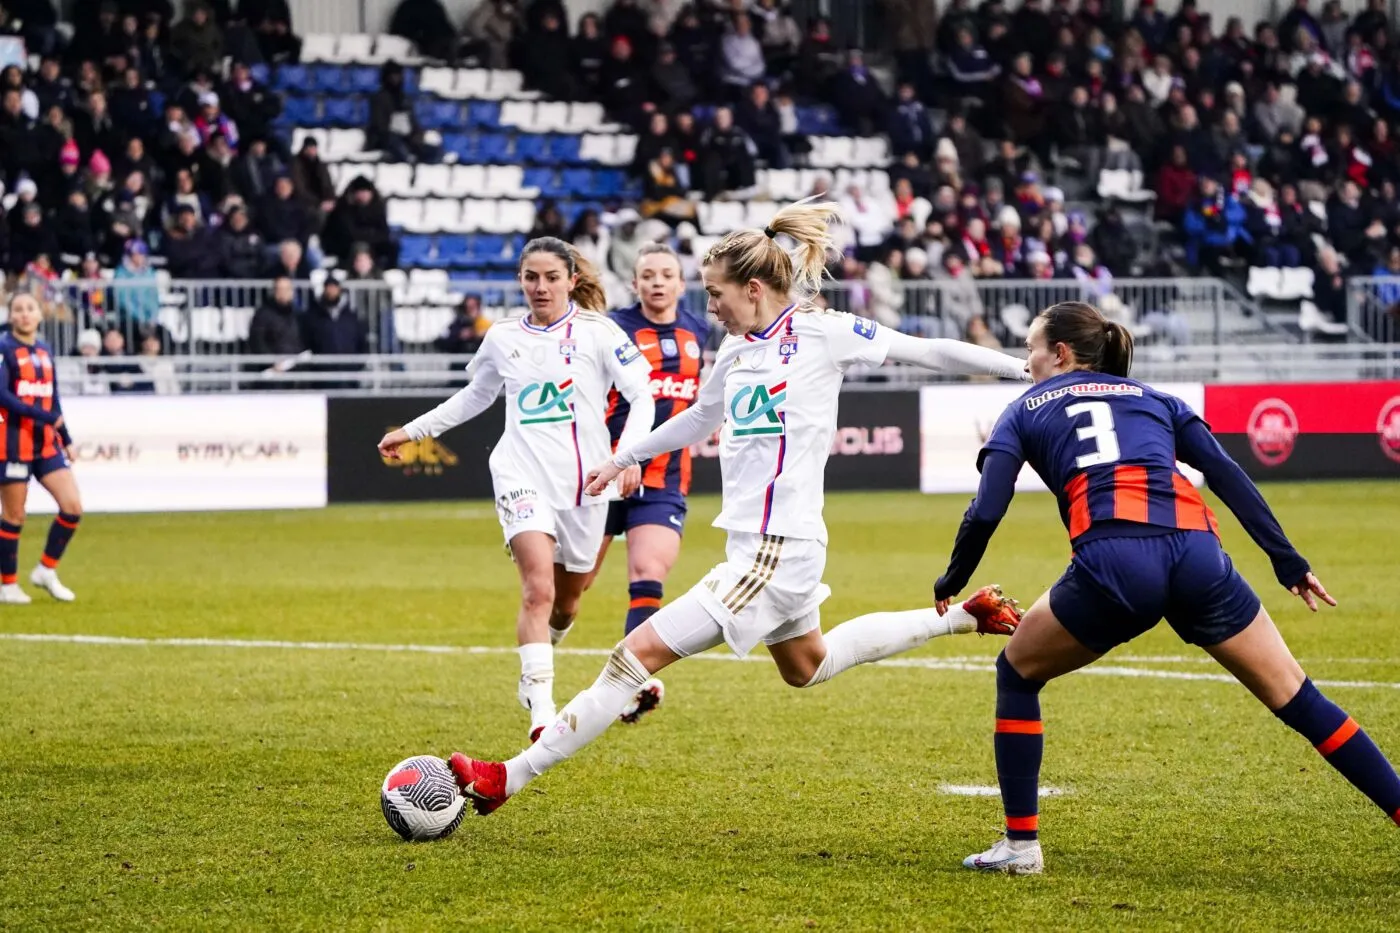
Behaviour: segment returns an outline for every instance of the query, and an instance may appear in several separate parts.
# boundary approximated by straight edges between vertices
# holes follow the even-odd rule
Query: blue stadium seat
[[[506,238],[498,235],[479,234],[474,239],[472,251],[473,258],[489,263],[500,261],[505,247]]]
[[[284,64],[277,69],[273,87],[280,91],[304,91],[308,89],[308,67],[300,65]]]
[[[437,238],[437,255],[433,265],[441,267],[453,266],[469,260],[468,239],[465,235],[442,235]]]
[[[458,158],[458,162],[477,162],[477,139],[475,134],[456,132],[443,134],[443,148],[445,153],[454,153]]]
[[[349,77],[348,85],[350,90],[356,93],[371,94],[378,91],[380,87],[379,69],[369,66],[357,66],[347,69]]]
[[[601,197],[608,198],[619,197],[623,194],[628,182],[626,173],[619,169],[601,169],[596,172],[594,178],[594,189]]]
[[[418,100],[415,110],[418,121],[424,129],[459,129],[459,119],[460,105],[454,101],[443,101],[428,99]]]
[[[399,261],[401,266],[407,268],[422,266],[430,258],[432,249],[432,238],[427,236],[410,234],[404,234],[400,240],[400,252]]]
[[[479,141],[478,160],[483,163],[490,164],[507,164],[513,161],[510,151],[511,138],[504,134],[487,133],[480,136]]]
[[[266,64],[260,63],[249,66],[250,75],[254,81],[260,84],[267,84],[271,75],[271,68]]]
[[[833,108],[822,105],[797,107],[798,129],[799,133],[811,135],[841,135],[841,127],[836,113]]]
[[[284,106],[280,121],[294,126],[311,127],[320,126],[319,105],[319,99],[312,97],[301,97],[287,96],[284,100]]]
[[[595,195],[594,184],[594,173],[588,168],[571,168],[561,171],[560,185],[566,196],[574,198],[590,197]]]
[[[551,135],[549,143],[549,154],[554,161],[560,163],[578,163],[580,159],[581,137],[576,135]]]
[[[150,105],[150,112],[154,115],[163,117],[167,99],[165,93],[158,90],[153,90],[148,93],[148,98]]]
[[[415,95],[419,92],[419,68],[414,68],[406,68],[404,71],[404,89],[406,94]]]
[[[332,64],[314,66],[311,77],[311,88],[318,91],[329,94],[339,94],[344,86],[344,70],[341,66]]]
[[[559,196],[548,192],[555,187],[555,174],[553,169],[542,167],[529,167],[524,169],[522,180],[522,188],[538,188],[544,197],[556,197]],[[517,138],[517,158],[520,158],[520,140]]]
[[[499,127],[500,115],[500,103],[495,101],[473,101],[468,104],[468,122],[472,127],[487,130],[495,130]]]
[[[549,161],[547,150],[547,137],[536,134],[517,134],[515,142],[515,153],[517,162],[532,163],[545,163]]]
[[[352,127],[363,126],[368,120],[368,106],[364,99],[359,97],[327,97],[324,102],[324,123],[334,126]]]

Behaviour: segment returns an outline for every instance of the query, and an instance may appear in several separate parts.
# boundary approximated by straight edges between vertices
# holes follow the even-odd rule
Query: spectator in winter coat
[[[732,113],[728,107],[719,107],[715,112],[712,125],[702,135],[699,149],[701,153],[701,186],[710,199],[722,192],[736,191],[750,188],[755,184],[754,143],[745,132],[734,125]]]
[[[218,277],[220,268],[218,242],[210,228],[201,224],[193,208],[187,204],[181,204],[177,209],[174,222],[167,230],[163,251],[166,257],[168,271],[174,279],[205,279]]]
[[[20,222],[11,226],[10,234],[9,259],[7,265],[8,271],[19,274],[40,255],[46,255],[52,259],[58,255],[58,244],[54,233],[45,220],[42,209],[38,202],[31,202],[13,212]]]
[[[265,198],[257,210],[260,231],[269,242],[281,242],[289,239],[296,240],[304,249],[313,229],[310,212],[304,202],[296,198],[293,182],[289,176],[281,175],[276,180],[271,197]]]
[[[1294,5],[1279,23],[1278,32],[1284,49],[1290,51],[1298,47],[1298,34],[1300,30],[1306,33],[1314,44],[1322,45],[1323,35],[1322,26],[1308,9],[1308,0],[1294,0]]]
[[[131,325],[155,323],[158,317],[160,305],[160,297],[155,274],[148,264],[148,249],[142,240],[133,239],[126,246],[124,258],[115,270],[112,289],[114,307],[119,317]]]
[[[856,128],[861,135],[872,135],[877,127],[882,126],[885,122],[888,110],[888,102],[878,83],[864,63],[863,52],[859,49],[854,48],[848,51],[845,67],[832,79],[830,96],[831,102],[841,116],[846,125]]]
[[[898,88],[895,108],[891,116],[888,132],[892,154],[898,157],[910,152],[914,153],[926,162],[933,154],[934,138],[931,118],[926,107],[916,96],[916,90],[913,84],[904,81]]]
[[[237,126],[245,149],[252,139],[267,136],[271,123],[282,110],[281,98],[264,86],[253,80],[249,67],[241,62],[235,62],[232,67],[230,78],[218,93],[223,111]]]
[[[333,273],[324,283],[322,294],[302,317],[303,344],[305,349],[314,355],[363,355],[369,352],[368,330],[366,324],[356,313],[337,273]],[[354,388],[356,382],[342,382],[320,383],[315,388],[327,389]],[[325,364],[327,369],[342,370],[363,368],[343,364]],[[314,361],[305,368],[318,368]]]
[[[482,0],[474,8],[464,24],[464,35],[475,42],[484,50],[483,66],[492,69],[504,69],[509,67],[509,52],[512,44],[523,25],[519,12],[513,0]]]
[[[316,138],[308,136],[304,142],[299,153],[292,159],[291,174],[295,193],[313,213],[316,229],[320,228],[325,218],[335,207],[336,197],[335,187],[326,164],[320,160]]]
[[[1339,186],[1336,192],[1327,204],[1327,229],[1329,242],[1351,263],[1366,267],[1374,261],[1373,253],[1377,252],[1377,245],[1382,242],[1386,233],[1384,226],[1372,220],[1363,202],[1361,189],[1354,180],[1346,179]]]
[[[358,176],[347,187],[328,217],[322,239],[324,247],[333,255],[347,257],[356,244],[367,244],[376,264],[382,268],[392,268],[398,265],[398,247],[389,229],[385,203],[370,181]]]
[[[1253,105],[1252,114],[1256,131],[1264,138],[1272,140],[1277,137],[1280,131],[1287,129],[1296,137],[1301,128],[1305,113],[1297,104],[1283,99],[1278,84],[1271,81],[1266,87],[1264,96]]]
[[[956,89],[957,96],[975,98],[984,101],[988,99],[991,84],[1001,72],[1000,66],[993,60],[985,47],[976,40],[975,26],[965,26],[954,32],[955,44],[947,59],[947,69]]]
[[[248,339],[248,353],[255,355],[270,355],[286,357],[293,357],[302,352],[304,345],[300,323],[294,303],[294,289],[292,280],[284,276],[275,279],[272,292],[264,302],[255,312],[250,324]]]
[[[390,22],[389,33],[411,40],[421,54],[440,60],[452,60],[457,36],[441,0],[401,0],[394,12]]]
[[[54,221],[54,232],[57,249],[52,258],[57,265],[74,266],[84,256],[97,249],[97,240],[93,217],[86,194],[80,190],[71,192],[67,203],[58,212]]]
[[[380,90],[371,96],[369,118],[366,130],[366,150],[383,150],[391,161],[431,161],[437,157],[436,149],[426,143],[423,132],[414,115],[413,102],[408,98],[404,86],[404,72],[401,64],[390,61],[381,66]]]
[[[950,140],[956,152],[956,160],[963,176],[967,178],[980,178],[985,160],[985,146],[983,138],[979,132],[968,123],[965,113],[961,110],[955,110],[950,113],[944,132],[944,138]]]
[[[602,33],[599,19],[596,14],[588,13],[580,18],[578,30],[571,41],[570,57],[572,74],[576,77],[579,86],[573,95],[584,99],[602,101],[604,90],[603,74],[609,55],[608,44]]]
[[[282,171],[282,166],[275,156],[269,152],[267,141],[261,138],[253,138],[249,143],[245,152],[230,165],[229,174],[232,188],[247,204],[254,205],[260,204],[272,193],[276,179]]]
[[[657,103],[668,108],[677,109],[689,109],[697,99],[699,94],[693,76],[679,59],[673,46],[667,42],[662,42],[658,50],[658,59],[651,72],[651,85],[658,97]]]
[[[456,309],[455,314],[443,335],[434,342],[435,349],[442,353],[451,354],[472,354],[478,351],[490,326],[490,322],[484,319],[481,312],[481,296],[476,294],[466,294]]]
[[[1182,226],[1186,241],[1186,262],[1194,270],[1204,267],[1216,272],[1220,271],[1220,260],[1226,255],[1233,252],[1237,243],[1247,242],[1248,236],[1245,230],[1245,211],[1238,199],[1222,188],[1214,178],[1206,176],[1199,179],[1197,195],[1188,207],[1183,217]]]
[[[1253,181],[1246,203],[1246,227],[1252,240],[1251,265],[1273,267],[1295,267],[1301,265],[1301,255],[1296,245],[1288,241],[1285,237],[1282,209],[1275,198],[1272,185],[1261,177]]]
[[[634,127],[642,125],[646,106],[650,101],[649,72],[635,56],[631,42],[624,36],[617,36],[610,42],[610,54],[603,67],[601,74],[601,100],[609,114],[615,119]]]
[[[119,153],[124,149],[126,134],[115,122],[108,110],[106,94],[101,91],[95,91],[89,95],[87,112],[79,114],[74,120],[74,136],[84,161],[89,160],[94,152],[99,151],[109,154]]]
[[[1018,144],[1042,144],[1048,111],[1043,87],[1033,74],[1031,55],[1022,53],[1013,62],[1012,72],[1004,78],[1001,114],[1011,139]]]
[[[266,251],[263,239],[251,226],[246,209],[238,205],[229,211],[226,221],[218,232],[219,277],[233,279],[251,279],[259,277],[264,268]]]
[[[772,0],[758,0],[751,13],[755,19],[768,75],[777,80],[783,80],[791,74],[802,39],[801,31],[787,4]]]
[[[218,95],[212,90],[201,93],[198,100],[199,112],[194,122],[202,143],[207,144],[214,133],[222,133],[232,151],[237,152],[240,140],[239,129],[233,120],[221,111]]]
[[[220,66],[223,54],[223,34],[207,3],[197,0],[189,6],[186,17],[172,28],[170,34],[170,55],[186,74],[199,70],[213,70]]]
[[[300,244],[295,239],[288,239],[278,244],[276,255],[268,270],[264,273],[263,278],[273,278],[284,277],[298,281],[306,281],[310,276],[311,266]]]
[[[1087,242],[1104,266],[1116,277],[1126,277],[1132,274],[1138,248],[1133,236],[1124,222],[1121,210],[1110,204],[1101,213],[1097,224],[1089,234]]]
[[[578,96],[574,75],[570,72],[571,42],[560,16],[553,11],[546,11],[541,20],[539,28],[530,31],[528,40],[530,52],[520,64],[527,86],[543,93],[546,97],[558,99],[570,99]]]
[[[738,105],[735,121],[753,140],[759,158],[767,162],[769,168],[784,169],[791,167],[792,158],[784,142],[780,116],[770,97],[767,85],[756,83],[748,90],[746,98]]]
[[[762,80],[767,72],[761,45],[753,34],[751,21],[746,13],[739,13],[734,18],[731,29],[725,34],[720,43],[719,72],[721,83],[730,89],[731,99],[735,98],[746,88]]]

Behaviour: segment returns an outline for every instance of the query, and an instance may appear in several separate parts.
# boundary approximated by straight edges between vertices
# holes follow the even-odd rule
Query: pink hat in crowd
[[[110,174],[112,168],[110,160],[101,150],[94,151],[89,161],[89,168],[92,173],[97,174]]]
[[[61,148],[59,159],[60,165],[76,167],[81,163],[80,154],[78,146],[74,140],[70,139]]]

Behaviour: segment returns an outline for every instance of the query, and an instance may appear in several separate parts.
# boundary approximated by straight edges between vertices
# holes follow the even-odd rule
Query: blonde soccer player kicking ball
[[[614,386],[631,406],[620,439],[634,445],[652,428],[654,410],[647,366],[629,337],[599,311],[607,305],[596,270],[566,242],[545,236],[528,242],[520,255],[519,280],[529,306],[528,315],[495,323],[468,367],[470,384],[438,407],[385,436],[378,445],[383,456],[396,457],[401,444],[440,434],[486,411],[505,387],[506,428],[489,461],[498,516],[522,583],[517,632],[522,673],[517,698],[531,715],[529,738],[534,741],[557,714],[553,697],[553,646],[571,626],[603,539],[609,496],[585,495],[585,465],[604,459],[612,448],[605,413],[609,389]],[[639,468],[618,472],[615,495],[629,496],[642,481]]]
[[[507,762],[487,762],[456,754],[449,761],[461,788],[479,813],[490,813],[535,778],[585,747],[614,721],[649,677],[677,660],[725,643],[741,657],[761,642],[767,645],[785,682],[798,687],[815,686],[852,667],[918,647],[936,636],[973,632],[1009,634],[1020,621],[1013,603],[990,586],[941,616],[932,608],[865,615],[822,634],[818,607],[831,592],[822,582],[828,536],[823,521],[823,473],[836,427],[837,402],[844,371],[853,364],[878,365],[889,359],[945,371],[1021,378],[1023,363],[1011,356],[951,340],[926,340],[899,334],[849,314],[815,311],[794,296],[816,291],[831,244],[829,224],[839,216],[830,205],[803,202],[781,210],[767,228],[732,232],[705,254],[702,272],[711,310],[729,333],[695,404],[589,473],[588,492],[595,493],[639,462],[703,439],[721,426],[722,512],[714,524],[729,531],[726,557],[699,584],[634,630],[615,648],[596,682],[573,699],[533,746]],[[798,243],[794,258],[775,239],[781,234]]]

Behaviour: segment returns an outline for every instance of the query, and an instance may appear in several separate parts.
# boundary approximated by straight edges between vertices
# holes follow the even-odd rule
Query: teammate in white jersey
[[[824,469],[835,433],[838,397],[844,371],[857,363],[876,367],[889,359],[939,370],[1022,379],[1024,363],[1008,355],[952,340],[926,340],[890,331],[865,318],[812,309],[795,296],[816,291],[831,247],[829,223],[840,217],[831,205],[802,202],[781,210],[765,229],[732,232],[707,252],[701,269],[711,309],[728,333],[694,405],[635,443],[620,442],[616,456],[589,472],[588,492],[595,493],[641,461],[704,439],[722,425],[723,509],[714,524],[729,531],[726,559],[689,592],[665,607],[619,642],[598,680],[569,703],[534,745],[507,762],[485,762],[454,753],[450,762],[460,786],[480,814],[490,813],[534,778],[578,751],[610,725],[651,675],[679,659],[725,643],[742,657],[760,642],[766,644],[784,680],[795,687],[814,686],[855,665],[909,650],[936,636],[969,632],[1009,634],[1020,621],[1013,603],[991,586],[941,617],[934,608],[869,614],[821,633],[819,607],[831,591],[822,581],[828,535],[822,518]],[[797,242],[797,253],[791,257],[775,239],[783,234]]]
[[[647,365],[624,332],[597,310],[606,306],[596,270],[567,243],[550,237],[531,240],[522,251],[519,278],[531,311],[524,317],[495,323],[468,367],[470,384],[436,408],[384,437],[378,447],[385,456],[395,457],[400,444],[440,434],[486,411],[505,387],[506,429],[489,460],[497,509],[509,551],[517,564],[523,592],[516,625],[522,670],[518,697],[531,716],[531,742],[554,717],[552,648],[570,629],[602,542],[609,499],[635,491],[642,478],[638,467],[621,472],[605,495],[585,495],[585,467],[608,458],[612,448],[604,411],[613,385],[632,406],[620,440],[625,447],[636,443],[652,428],[654,409]]]

